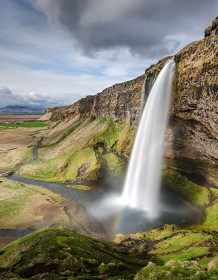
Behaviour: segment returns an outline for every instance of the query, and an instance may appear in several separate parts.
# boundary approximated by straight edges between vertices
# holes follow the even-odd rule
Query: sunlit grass
[[[44,127],[48,126],[48,123],[40,122],[24,122],[22,123],[0,123],[0,129],[1,127],[12,128],[21,128],[19,127],[26,128],[31,128]]]

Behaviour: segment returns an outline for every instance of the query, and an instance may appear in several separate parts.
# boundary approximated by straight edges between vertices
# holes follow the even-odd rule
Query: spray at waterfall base
[[[193,216],[191,210],[187,208],[184,202],[176,195],[160,188],[161,182],[161,175],[164,152],[164,144],[165,132],[167,127],[170,108],[170,100],[175,69],[175,63],[172,58],[165,65],[159,74],[149,94],[145,107],[141,106],[142,111],[139,125],[132,151],[126,177],[124,183],[124,189],[122,194],[117,192],[110,194],[106,194],[104,199],[91,206],[89,210],[95,216],[108,228],[112,227],[115,233],[131,233],[148,230],[154,227],[159,227],[167,223],[172,223],[179,224],[183,221],[189,219],[189,223],[194,223]],[[142,97],[141,104],[145,103]],[[145,96],[144,91],[141,96]],[[146,89],[143,85],[143,91]]]

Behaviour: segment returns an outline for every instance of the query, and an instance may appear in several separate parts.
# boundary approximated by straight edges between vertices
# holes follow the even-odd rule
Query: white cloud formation
[[[62,1],[56,0],[8,0],[1,3],[0,16],[1,20],[0,37],[0,86],[0,106],[11,104],[22,104],[50,106],[56,105],[69,104],[87,95],[94,94],[113,84],[131,79],[142,74],[147,67],[154,63],[164,55],[172,54],[182,46],[203,35],[203,30],[210,22],[215,11],[215,0],[210,0],[206,3],[202,0],[196,5],[196,0],[191,1],[167,0],[113,0],[109,1],[103,0],[66,0]],[[200,8],[206,6],[205,10]]]
[[[11,90],[7,87],[3,86],[0,86],[0,96],[2,96],[6,95],[7,96],[12,94]]]

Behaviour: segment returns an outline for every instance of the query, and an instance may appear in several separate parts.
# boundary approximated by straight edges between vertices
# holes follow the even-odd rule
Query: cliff
[[[199,41],[190,44],[175,55],[176,67],[176,71],[173,91],[170,126],[167,132],[167,157],[174,158],[180,157],[193,159],[206,160],[218,163],[218,131],[217,127],[218,115],[218,107],[217,103],[218,95],[218,53],[217,49],[218,41],[218,17],[212,23],[205,31],[205,38]],[[49,109],[47,111],[52,121],[71,119],[79,115],[81,120],[90,116],[101,117],[112,117],[115,122],[124,123],[129,123],[134,126],[137,125],[140,113],[141,93],[144,80],[145,79],[146,97],[156,77],[169,57],[167,57],[147,69],[144,74],[132,80],[122,83],[114,85],[93,96],[88,96],[71,105]]]
[[[165,63],[170,57],[166,57],[158,62],[156,65],[153,65],[146,70],[144,74],[132,80],[117,84],[107,88],[93,96],[88,96],[83,98],[71,105],[59,107],[51,108],[47,109],[46,114],[50,114],[50,119],[53,121],[63,120],[73,118],[79,114],[81,119],[84,119],[91,115],[97,117],[112,117],[116,122],[123,123],[129,122],[134,125],[138,123],[140,111],[141,96],[142,88],[144,81],[147,94],[148,94],[153,82],[153,80],[158,74]]]
[[[189,45],[179,52],[175,57],[177,67],[175,76],[171,116],[172,117],[170,130],[168,132],[168,155],[176,157],[185,157],[195,159],[209,160],[218,163],[218,74],[218,18],[216,18],[210,27],[205,30],[205,38]]]

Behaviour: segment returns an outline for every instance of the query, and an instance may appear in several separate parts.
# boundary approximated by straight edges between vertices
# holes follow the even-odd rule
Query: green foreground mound
[[[124,279],[132,279],[134,275],[145,262],[139,262],[132,258],[120,247],[109,242],[77,234],[74,231],[62,229],[43,229],[12,243],[0,251],[0,279],[88,279],[105,279],[106,276],[112,279],[118,279],[120,275]]]
[[[177,227],[167,225],[161,229],[155,229],[149,232],[126,235],[118,235],[114,242],[105,241],[100,239],[85,236],[78,234],[73,231],[61,228],[57,229],[43,229],[20,239],[0,250],[0,279],[50,279],[54,280],[71,279],[136,279],[140,280],[147,279],[151,280],[166,279],[217,279],[218,275],[218,253],[217,255],[218,236],[218,232],[195,231],[191,230],[179,229]]]

